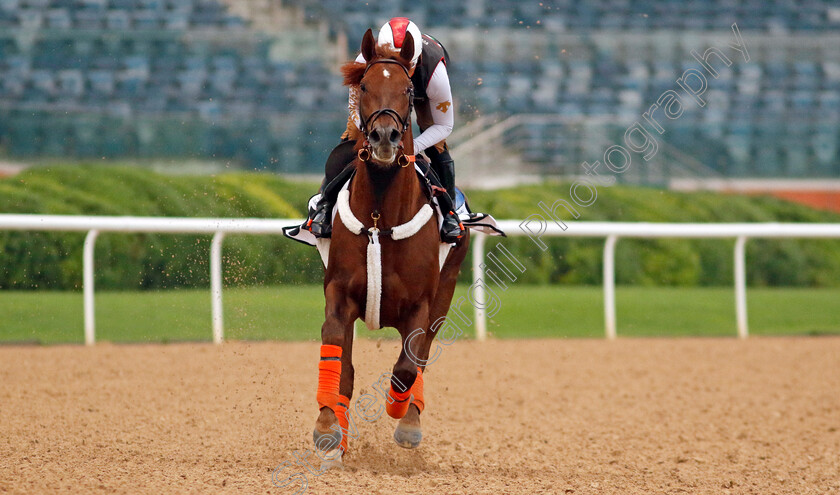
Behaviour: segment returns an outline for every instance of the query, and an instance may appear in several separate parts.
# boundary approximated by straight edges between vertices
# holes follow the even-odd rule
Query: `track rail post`
[[[210,256],[211,260],[211,305],[212,317],[213,339],[214,344],[221,344],[224,339],[222,292],[223,287],[222,264],[222,243],[226,234],[220,231],[215,233],[212,239]]]
[[[94,251],[95,243],[99,233],[99,230],[89,230],[86,235],[83,246],[83,282],[84,326],[85,344],[91,346],[95,344],[95,318],[94,295],[95,274],[94,267]]]
[[[746,269],[745,254],[746,236],[738,236],[736,240],[734,252],[734,267],[736,316],[738,337],[745,340],[748,336],[748,323],[746,293]]]
[[[474,311],[476,331],[476,339],[479,341],[485,341],[487,336],[486,317],[484,310],[486,303],[486,296],[484,288],[484,268],[485,264],[484,255],[484,248],[486,235],[480,233],[473,235],[471,239],[472,244],[473,284],[472,289],[474,292]]]
[[[608,235],[604,246],[603,269],[604,311],[605,323],[605,335],[607,339],[614,340],[617,334],[616,327],[615,286],[615,246],[618,239],[617,235]]]

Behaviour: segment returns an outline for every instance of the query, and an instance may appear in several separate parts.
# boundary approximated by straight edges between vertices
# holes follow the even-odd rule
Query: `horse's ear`
[[[415,47],[413,37],[410,32],[406,32],[400,53],[399,57],[405,61],[406,67],[410,67],[411,62],[414,56]]]
[[[371,62],[375,58],[376,54],[376,40],[375,40],[371,29],[368,29],[364,35],[362,40],[361,49],[361,53],[367,63]]]

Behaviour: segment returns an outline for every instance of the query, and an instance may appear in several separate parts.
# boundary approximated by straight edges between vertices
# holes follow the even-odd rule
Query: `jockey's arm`
[[[414,153],[417,154],[447,138],[452,132],[454,125],[454,110],[452,104],[451,88],[445,64],[441,60],[435,69],[426,90],[432,116],[433,123],[414,140]]]

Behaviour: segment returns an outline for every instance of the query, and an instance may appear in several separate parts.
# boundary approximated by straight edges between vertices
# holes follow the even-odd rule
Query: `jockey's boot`
[[[452,208],[444,217],[442,226],[441,227],[441,240],[445,243],[455,243],[464,236],[465,230],[457,214],[456,214]]]
[[[309,218],[306,223],[304,228],[308,230],[317,238],[327,238],[331,237],[332,229],[332,211],[342,186],[346,183],[355,171],[355,167],[347,166],[334,178],[322,188],[321,198],[317,202],[314,207],[309,209]]]
[[[455,212],[456,207],[455,202],[456,194],[455,183],[454,162],[449,156],[448,150],[438,156],[438,160],[435,160],[435,167],[443,186],[446,190],[447,194],[438,197],[438,201],[444,216],[440,232],[442,242],[449,243],[455,243],[465,234],[465,230],[458,216]]]
[[[314,209],[310,214],[310,218],[307,224],[307,229],[311,231],[316,238],[330,238],[332,229],[331,224],[331,215],[333,204],[328,198],[326,194],[322,194]]]

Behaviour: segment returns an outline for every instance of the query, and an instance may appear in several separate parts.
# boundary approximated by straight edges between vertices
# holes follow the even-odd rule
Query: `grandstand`
[[[645,31],[653,29],[676,30],[716,30],[735,21],[743,24],[743,29],[783,33],[794,31],[828,31],[840,25],[840,12],[833,2],[825,0],[740,0],[698,0],[687,2],[660,0],[654,2],[638,0],[596,0],[585,2],[562,0],[527,2],[516,0],[465,0],[461,2],[441,2],[421,4],[407,0],[388,0],[377,2],[355,2],[344,0],[288,0],[284,3],[304,9],[304,18],[312,22],[328,19],[338,28],[357,32],[374,21],[392,16],[394,12],[401,12],[431,28],[449,27],[462,28],[524,27],[558,31],[583,31],[600,30]]]
[[[304,164],[321,160],[322,136],[335,136],[339,131],[345,98],[340,80],[330,73],[324,58],[332,52],[316,28],[289,28],[280,36],[249,29],[249,23],[216,1],[101,0],[4,1],[0,4],[0,133],[5,154],[15,157],[52,156],[104,157],[196,157],[222,160],[235,158],[252,167],[296,171]]]
[[[562,119],[521,123],[499,138],[537,175],[572,175],[580,172],[580,162],[593,160],[653,103],[688,68],[699,66],[689,53],[730,41],[730,25],[736,21],[753,56],[749,63],[734,64],[709,84],[707,108],[692,107],[662,135],[669,161],[692,164],[691,173],[716,177],[818,178],[840,176],[840,35],[840,7],[830,0],[652,1],[617,0],[520,2],[511,0],[421,3],[398,0],[365,3],[342,0],[233,1],[227,4],[211,0],[0,0],[0,154],[13,158],[44,156],[109,157],[180,157],[232,161],[249,168],[318,173],[344,124],[346,92],[336,72],[337,61],[350,57],[364,31],[395,14],[409,15],[450,49],[459,127],[484,115],[491,123],[522,114],[558,115]],[[632,181],[662,184],[662,176],[639,175]]]

